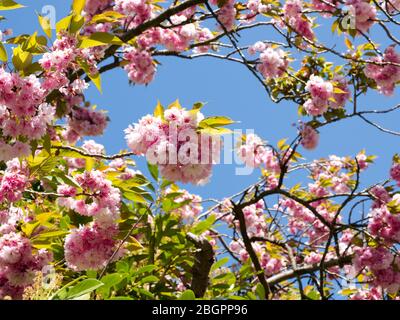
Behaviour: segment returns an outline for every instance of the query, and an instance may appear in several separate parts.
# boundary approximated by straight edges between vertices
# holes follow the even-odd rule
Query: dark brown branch
[[[208,286],[209,274],[211,267],[214,262],[214,251],[211,244],[206,238],[201,236],[197,236],[191,233],[187,233],[187,239],[195,245],[198,250],[195,254],[195,260],[194,264],[192,268],[192,279],[191,288],[197,298],[203,297],[205,293]]]
[[[271,291],[270,286],[267,282],[265,277],[263,268],[262,268],[257,256],[255,252],[250,239],[247,233],[247,229],[244,214],[241,208],[232,201],[233,209],[234,214],[235,212],[235,216],[239,221],[240,233],[247,252],[249,255],[255,269],[257,277],[259,281],[263,287],[265,292],[266,299],[268,299],[269,295]]]
[[[317,263],[312,265],[305,265],[294,270],[291,269],[277,274],[267,279],[267,282],[270,286],[278,284],[282,282],[305,274],[309,274],[319,270],[321,266]],[[352,260],[352,255],[347,255],[349,256],[342,257],[338,259],[334,259],[324,262],[322,265],[324,269],[340,265],[350,264]]]

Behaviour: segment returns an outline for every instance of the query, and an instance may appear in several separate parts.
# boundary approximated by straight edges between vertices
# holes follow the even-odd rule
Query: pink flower
[[[241,159],[247,166],[252,167],[259,167],[263,163],[267,150],[265,146],[265,142],[258,136],[254,134],[249,134],[245,136],[245,141],[238,149],[238,154]]]
[[[301,129],[300,133],[301,137],[301,143],[304,148],[307,149],[311,150],[316,148],[318,144],[319,140],[319,135],[317,131],[310,126],[308,125],[304,125]]]
[[[376,83],[379,91],[385,95],[389,96],[393,94],[396,82],[400,81],[400,67],[398,66],[388,64],[386,65],[378,65],[369,63],[364,70],[366,76],[373,79]],[[373,58],[371,62],[384,63],[391,63],[400,64],[400,54],[395,51],[394,46],[389,46],[385,51],[383,58],[377,57]]]
[[[258,71],[267,79],[273,78],[280,77],[284,74],[288,66],[288,62],[286,54],[283,50],[279,49],[273,49],[269,47],[260,53],[260,62],[257,66]]]
[[[102,134],[106,128],[108,119],[106,115],[102,112],[97,111],[82,107],[75,107],[69,116],[68,121],[68,131],[72,131],[78,136],[97,136]]]
[[[22,193],[28,185],[28,171],[25,163],[22,163],[16,158],[7,162],[7,168],[4,173],[0,180],[0,202],[4,201],[15,202],[21,199]]]
[[[355,17],[355,21],[356,25],[355,26],[357,33],[362,32],[364,33],[368,31],[371,26],[375,23],[376,15],[376,10],[375,6],[369,3],[369,1],[363,0],[347,0],[346,3],[350,8],[351,15]]]
[[[312,30],[312,24],[307,17],[302,14],[303,9],[303,5],[302,0],[287,0],[283,8],[284,13],[284,17],[288,24],[292,28],[301,36],[310,40],[314,39],[314,34]]]
[[[198,123],[205,117],[199,112],[190,112],[184,109],[172,107],[164,111],[162,118],[148,115],[140,119],[139,123],[130,126],[125,130],[127,143],[134,153],[146,156],[148,162],[158,165],[162,176],[171,181],[180,181],[184,183],[203,184],[210,178],[212,169],[212,164],[218,160],[221,141],[219,137],[205,134],[201,134],[197,132]]]
[[[22,294],[24,289],[33,283],[35,272],[40,270],[52,260],[52,254],[45,250],[40,250],[35,254],[28,239],[14,232],[10,232],[0,236],[0,300],[6,296],[10,296],[15,299],[22,299]]]
[[[173,201],[178,204],[184,202],[190,202],[178,208],[173,210],[172,212],[179,215],[183,219],[192,221],[196,217],[202,212],[203,208],[201,203],[202,199],[199,195],[190,194],[187,190],[182,190],[182,189],[175,191],[170,188],[166,189],[166,195],[173,193],[177,193],[181,195],[175,197]]]
[[[69,268],[75,271],[94,270],[98,270],[104,267],[108,263],[117,247],[116,248],[117,242],[114,238],[117,234],[118,230],[115,226],[111,226],[105,229],[101,228],[95,224],[92,226],[82,226],[78,229],[73,229],[70,234],[66,237],[64,246],[66,263]],[[122,254],[121,250],[115,257],[114,259],[118,259]]]
[[[139,50],[133,47],[127,47],[124,52],[124,59],[129,62],[124,68],[127,73],[129,78],[133,83],[140,84],[149,84],[153,80],[156,70],[155,64],[149,52],[145,50]]]
[[[397,183],[400,187],[400,163],[394,163],[391,168],[390,171],[390,177],[397,182]]]

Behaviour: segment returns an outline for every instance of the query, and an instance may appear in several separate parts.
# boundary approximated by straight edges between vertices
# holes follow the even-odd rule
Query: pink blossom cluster
[[[39,80],[34,74],[27,77],[22,77],[15,73],[6,72],[3,68],[0,68],[0,126],[2,130],[2,138],[0,138],[0,160],[6,161],[16,157],[24,156],[30,154],[30,149],[29,142],[42,138],[46,133],[47,127],[53,122],[55,111],[54,107],[44,102],[45,92]]]
[[[190,43],[207,41],[213,37],[211,31],[207,28],[199,28],[195,23],[185,23],[188,18],[184,13],[172,16],[169,23],[170,28],[162,28],[156,27],[148,30],[138,37],[137,43],[138,47],[126,47],[123,58],[129,63],[123,68],[127,71],[129,79],[134,83],[139,84],[148,84],[153,80],[156,70],[156,65],[152,58],[150,51],[151,46],[162,45],[171,51],[181,52],[189,48]],[[209,49],[207,45],[199,45],[193,50],[196,52],[205,52]]]
[[[304,262],[307,264],[312,264],[310,265],[319,264],[322,260],[323,257],[326,263],[327,262],[329,261],[337,258],[336,254],[330,251],[324,256],[323,254],[317,251],[312,251],[304,258]],[[340,274],[340,268],[337,266],[332,267],[328,268],[329,274],[328,273],[328,277],[333,279],[335,274]]]
[[[114,11],[119,12],[127,17],[123,20],[123,24],[126,25],[126,28],[133,29],[152,17],[152,11],[153,7],[148,0],[115,0],[114,8],[113,6]]]
[[[314,245],[325,242],[329,235],[329,229],[310,209],[306,208],[292,199],[282,199],[279,203],[279,208],[286,210],[288,217],[288,224],[289,232],[293,234],[297,234],[301,232],[309,238],[309,243]],[[331,223],[335,218],[336,214],[336,210],[330,210],[323,203],[315,207],[315,209],[318,213],[326,222]],[[342,217],[338,216],[335,222],[340,222]],[[275,208],[278,208],[277,204]]]
[[[124,52],[124,59],[129,62],[124,68],[127,73],[130,80],[131,81],[136,84],[149,84],[153,79],[156,71],[156,67],[151,55],[147,50],[140,50],[133,47],[127,47]]]
[[[347,193],[351,191],[350,185],[351,181],[351,168],[354,168],[350,163],[348,158],[331,155],[327,159],[322,162],[315,160],[311,167],[312,173],[312,178],[316,182],[310,185],[310,191],[317,197],[325,195],[329,193],[328,191],[336,193]],[[368,165],[365,154],[361,153],[357,155],[360,171],[366,169]]]
[[[396,83],[400,80],[400,66],[400,54],[396,51],[394,46],[389,46],[385,51],[383,57],[375,57],[370,61],[377,63],[389,63],[385,65],[377,65],[369,62],[364,70],[366,76],[373,79],[376,83],[379,91],[383,94],[389,96],[393,94],[395,87]],[[397,64],[397,66],[390,64],[391,63]]]
[[[386,0],[385,3],[385,7],[389,14],[397,14],[395,13],[400,12],[400,0]]]
[[[63,196],[58,199],[58,204],[75,211],[81,215],[93,217],[93,221],[87,225],[72,230],[66,238],[64,246],[66,263],[68,267],[76,271],[80,271],[88,269],[92,269],[96,270],[104,267],[111,257],[116,247],[117,242],[115,238],[118,233],[118,228],[116,223],[119,218],[121,197],[120,192],[117,188],[113,187],[111,181],[107,180],[104,173],[96,170],[86,171],[84,173],[75,175],[76,182],[80,185],[81,193],[78,193],[78,188],[63,184],[58,186],[57,192]],[[114,259],[120,258],[120,254],[117,254]]]
[[[187,190],[181,189],[175,191],[169,187],[166,191],[166,195],[173,193],[179,193],[179,195],[173,199],[174,203],[177,204],[185,202],[186,204],[178,208],[171,211],[176,214],[183,219],[188,221],[192,221],[201,213],[203,209],[202,204],[202,198],[197,195],[189,193]]]
[[[249,167],[256,168],[264,165],[269,172],[275,173],[280,172],[280,168],[279,161],[272,148],[267,147],[265,142],[261,138],[255,134],[249,134],[242,138],[244,139],[238,148],[237,152],[240,159]]]
[[[233,29],[236,15],[237,12],[235,6],[235,0],[225,0],[219,10],[217,14],[217,16],[219,21],[224,27],[227,31],[231,31]],[[218,5],[218,0],[210,0],[211,4],[216,5]]]
[[[208,51],[209,45],[200,45],[202,42],[210,40],[213,36],[212,32],[207,28],[203,28],[199,27],[198,23],[187,23],[188,18],[195,12],[193,10],[189,10],[170,17],[169,22],[165,23],[168,28],[155,27],[147,30],[137,38],[137,47],[130,46],[125,48],[123,57],[127,64],[123,67],[127,73],[130,81],[136,84],[149,84],[154,78],[156,71],[156,64],[153,59],[151,53],[151,48],[157,45],[161,45],[170,51],[180,52],[189,49],[190,44],[195,45],[193,51],[199,53]]]
[[[304,124],[300,127],[301,143],[301,145],[306,149],[311,150],[316,148],[318,144],[319,140],[319,133],[312,127],[308,125]]]
[[[175,15],[171,17],[171,21],[170,25],[172,26],[176,25],[176,27],[170,28],[164,30],[160,30],[160,43],[165,46],[168,50],[180,52],[186,50],[191,42],[199,38],[198,33],[205,30],[200,29],[193,23],[188,23],[186,22],[188,18],[184,15]],[[209,34],[203,33],[202,36],[208,38]]]
[[[270,276],[274,274],[279,273],[285,267],[286,263],[285,259],[283,257],[281,258],[271,257],[264,245],[262,245],[259,242],[251,243],[254,250],[259,257],[261,267],[264,269],[266,276]],[[235,241],[235,240],[230,243],[229,247],[232,252],[237,255],[242,262],[247,262],[249,258],[249,255],[242,241],[241,240]]]
[[[108,171],[117,172],[121,174],[118,176],[119,179],[124,180],[128,180],[133,178],[136,176],[143,176],[142,172],[139,170],[135,170],[128,167],[127,161],[121,158],[120,158],[112,160],[108,165],[110,167],[104,171],[106,172],[110,172]]]
[[[68,116],[66,132],[64,132],[64,137],[67,141],[71,143],[75,143],[80,137],[85,136],[96,136],[101,135],[104,131],[108,123],[108,119],[105,113],[101,111],[97,111],[86,107],[80,107],[76,106],[71,111]]]
[[[210,40],[214,37],[211,31],[207,28],[202,28],[196,23],[188,23],[186,22],[188,18],[185,14],[181,13],[182,14],[175,15],[170,18],[171,22],[168,23],[169,28],[163,28],[157,27],[151,28],[139,36],[137,40],[138,50],[145,50],[149,51],[151,47],[158,45],[163,45],[167,50],[179,52],[189,49],[191,43],[196,42],[197,44],[193,50],[196,52],[205,52],[209,49],[209,45],[199,45],[198,43]]]
[[[84,9],[85,13],[90,15],[94,15],[101,12],[106,9],[110,7],[111,7],[113,0],[86,0]]]
[[[11,202],[15,202],[21,199],[22,195],[26,188],[29,182],[29,173],[26,164],[19,161],[18,158],[14,158],[6,163],[7,167],[0,179],[0,202],[6,201]]]
[[[201,134],[196,131],[200,121],[205,117],[197,110],[188,111],[182,108],[172,107],[164,111],[163,116],[154,116],[148,115],[139,120],[139,123],[130,126],[125,130],[127,143],[134,153],[140,155],[146,155],[148,162],[159,165],[160,173],[167,179],[173,181],[181,181],[185,183],[201,184],[207,181],[211,175],[212,165],[219,157],[220,145],[220,137],[206,134]]]
[[[77,199],[73,198],[78,194],[77,188],[63,184],[59,185],[57,191],[60,194],[64,196],[58,199],[59,205],[71,209],[84,216],[88,216],[93,217],[97,224],[102,225],[113,225],[119,217],[121,197],[119,189],[113,187],[111,181],[107,180],[103,172],[96,170],[86,171],[81,174],[77,174],[74,178],[80,186],[84,195],[84,198],[81,197]]]
[[[326,112],[329,105],[329,101],[333,94],[333,86],[331,82],[323,80],[320,76],[311,75],[309,80],[307,82],[306,86],[306,90],[310,93],[311,97],[304,103],[304,107],[307,113],[308,114],[314,116],[319,116]]]
[[[7,210],[1,210],[0,213],[0,235],[2,235],[13,232],[17,232],[17,223],[22,220],[23,220],[24,216],[23,211],[19,208],[13,207],[11,207]]]
[[[118,233],[118,228],[114,225],[112,225],[105,227],[96,223],[86,226],[81,226],[77,229],[73,229],[70,234],[66,237],[64,246],[66,263],[69,268],[75,271],[94,270],[98,270],[106,266],[109,261],[113,258],[115,260],[121,257],[123,251],[121,250],[116,253],[113,257],[114,252],[117,250],[117,241],[115,238]]]
[[[384,187],[380,185],[376,185],[369,190],[369,192],[374,198],[374,202],[372,206],[372,208],[379,208],[383,205],[387,204],[388,203],[392,200],[392,198],[388,192]]]
[[[257,203],[247,206],[243,210],[247,232],[250,238],[253,237],[266,237],[267,233],[268,226],[267,225],[265,213],[264,214],[265,205],[263,200],[259,200]],[[232,207],[229,199],[226,199],[222,204],[218,210],[217,214],[218,218],[226,222],[226,223],[234,225],[238,231],[240,227],[240,224],[238,220],[234,220],[234,216],[232,212]]]
[[[399,242],[400,240],[400,216],[391,213],[388,209],[386,205],[382,205],[382,206],[374,208],[369,214],[370,219],[369,220],[368,228],[371,235],[378,237],[384,240],[388,243]]]
[[[335,75],[332,80],[333,83],[335,88],[332,97],[329,101],[329,107],[333,109],[339,109],[344,107],[347,100],[348,101],[350,97],[350,91],[348,87],[348,82],[344,76],[336,75]]]
[[[52,259],[52,254],[45,249],[41,249],[37,251],[33,249],[29,240],[16,232],[16,225],[23,217],[21,210],[13,208],[7,211],[0,211],[0,300],[8,296],[14,299],[21,299],[24,289],[33,283],[36,271],[41,271],[43,267],[49,264]]]
[[[354,26],[358,33],[363,32],[361,33],[366,33],[375,22],[376,17],[377,13],[375,6],[371,4],[368,0],[347,0],[346,5],[350,7],[350,13],[355,19],[355,26]]]
[[[324,11],[324,12],[320,14],[325,17],[330,17],[331,15],[330,13],[336,12],[334,11],[337,10],[339,3],[339,1],[335,0],[323,0],[325,1],[317,0],[312,0],[312,4],[313,8],[317,10]]]
[[[246,16],[247,21],[248,20],[252,20],[257,14],[262,13],[266,13],[271,10],[271,7],[273,6],[264,3],[260,0],[248,0],[247,4],[247,8],[251,13]]]
[[[400,186],[400,163],[394,163],[391,168],[390,171],[390,177],[395,181],[396,181],[399,186]]]
[[[399,270],[400,264],[400,259],[393,254],[390,250],[383,246],[379,246],[375,248],[370,247],[358,248],[355,249],[355,255],[353,259],[353,264],[356,269],[360,271],[367,267],[372,274],[372,285],[386,289],[390,293],[396,293],[400,288],[400,274]]]
[[[90,154],[95,155],[101,155],[105,153],[105,149],[103,145],[97,143],[93,140],[85,140],[82,145],[82,149]],[[67,157],[65,158],[66,160],[68,165],[68,169],[71,171],[72,170],[81,168],[85,168],[86,162],[87,161],[83,158],[71,158]]]
[[[248,50],[249,54],[255,54],[256,52],[260,52],[259,64],[257,66],[258,71],[267,79],[275,78],[280,77],[284,74],[287,69],[288,65],[287,55],[283,50],[279,49],[275,49],[260,41],[251,46],[250,46]]]
[[[383,299],[382,290],[376,287],[372,287],[369,289],[361,289],[359,290],[355,293],[350,296],[350,300],[381,300]]]
[[[265,237],[267,230],[267,225],[264,212],[265,206],[263,200],[261,200],[256,203],[243,208],[243,212],[246,226],[249,237]],[[239,223],[236,219],[234,222],[238,230],[239,228]]]
[[[96,74],[97,72],[96,58],[91,48],[81,49],[79,47],[76,38],[71,35],[60,33],[58,39],[54,41],[53,45],[49,52],[44,53],[39,62],[45,73],[43,87],[44,88],[49,91],[56,89],[60,89],[69,85],[68,72],[80,69],[78,62],[79,60],[87,64],[90,74]]]
[[[314,34],[312,30],[312,24],[308,18],[303,14],[303,4],[302,0],[287,0],[283,8],[284,14],[284,18],[287,22],[289,26],[301,36],[307,39],[311,40],[314,38]]]

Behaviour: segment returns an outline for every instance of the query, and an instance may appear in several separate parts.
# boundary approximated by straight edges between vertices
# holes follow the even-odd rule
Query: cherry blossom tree
[[[399,0],[190,0],[174,1],[142,0],[72,0],[70,14],[54,24],[50,17],[37,16],[42,31],[31,34],[12,34],[12,21],[1,22],[9,25],[0,31],[0,252],[0,299],[7,299],[268,299],[398,299],[400,286],[400,191],[400,156],[393,155],[392,168],[383,168],[381,180],[367,187],[361,187],[364,173],[376,158],[362,150],[358,154],[306,160],[301,151],[318,148],[321,128],[349,118],[356,118],[384,133],[399,137],[399,133],[369,118],[397,111],[398,105],[370,109],[359,102],[362,95],[392,96],[400,82],[399,20],[400,4]],[[88,101],[85,92],[91,85],[102,91],[101,75],[122,68],[131,84],[150,86],[160,66],[157,58],[164,56],[190,60],[207,57],[242,65],[257,81],[272,103],[291,102],[298,107],[297,135],[272,145],[255,133],[240,136],[234,151],[246,166],[259,172],[259,179],[245,189],[221,199],[204,199],[185,190],[185,184],[206,185],[212,177],[213,166],[219,163],[225,137],[231,135],[235,121],[223,115],[206,116],[203,103],[193,101],[193,106],[182,106],[178,100],[157,103],[125,129],[127,149],[112,155],[106,153],[105,147],[88,138],[102,135],[110,119]],[[244,34],[247,29],[267,29],[269,38],[248,43]],[[322,42],[321,28],[326,28],[341,40],[339,44]],[[0,11],[19,9],[21,5],[12,0],[2,0]],[[139,171],[134,161],[140,158],[147,160],[147,173]],[[372,31],[376,29],[387,39],[372,39]]]

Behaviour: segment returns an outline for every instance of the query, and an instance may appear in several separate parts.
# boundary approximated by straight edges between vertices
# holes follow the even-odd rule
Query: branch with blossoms
[[[352,299],[398,299],[400,286],[398,243],[400,239],[399,211],[400,157],[394,154],[392,166],[381,182],[361,188],[364,174],[375,160],[364,151],[349,157],[332,156],[306,162],[300,152],[317,148],[323,128],[349,118],[358,118],[382,132],[396,136],[400,134],[368,118],[398,111],[399,105],[369,109],[359,98],[377,93],[387,96],[393,95],[400,81],[400,63],[398,25],[399,1],[333,0],[240,1],[190,0],[161,3],[150,0],[74,0],[69,14],[56,23],[55,35],[50,18],[39,16],[43,34],[14,35],[9,28],[0,32],[0,234],[0,299],[74,299],[78,298],[111,299],[243,298],[248,299],[329,299],[342,295]],[[263,141],[256,133],[239,136],[235,149],[238,157],[250,170],[259,170],[259,179],[249,187],[206,208],[202,198],[183,189],[182,184],[204,185],[210,181],[213,167],[220,159],[223,137],[229,136],[235,121],[225,116],[205,116],[202,102],[183,107],[177,100],[164,107],[159,101],[153,112],[124,130],[128,151],[108,155],[104,146],[84,137],[102,135],[109,120],[105,111],[99,110],[87,100],[86,90],[91,85],[102,91],[101,75],[119,68],[126,71],[129,83],[150,86],[165,55],[184,59],[211,58],[242,64],[255,77],[272,102],[292,102],[300,118],[295,138],[289,143],[281,139],[276,146]],[[268,27],[268,38],[249,44],[245,33]],[[334,43],[324,40],[318,24],[329,28],[338,40]],[[139,171],[133,158],[146,158],[148,174]],[[0,10],[19,8],[17,2],[2,2]],[[382,31],[387,41],[374,40],[374,29]],[[50,288],[39,283],[48,277],[56,279]],[[92,291],[79,292],[83,282],[91,284]]]

